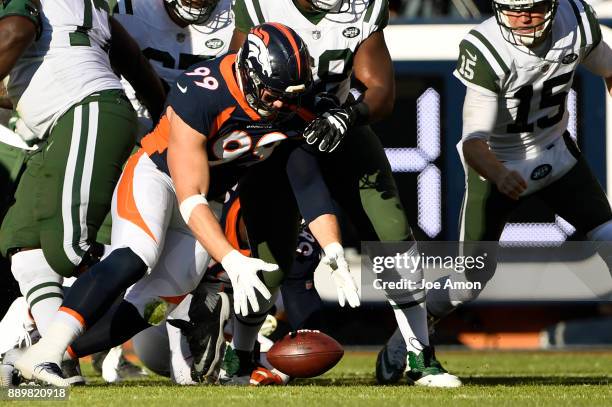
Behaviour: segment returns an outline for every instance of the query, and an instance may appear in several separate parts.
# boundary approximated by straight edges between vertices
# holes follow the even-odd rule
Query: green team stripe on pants
[[[88,248],[87,213],[92,174],[98,130],[98,102],[77,106],[74,111],[74,116],[71,143],[67,163],[62,193],[62,214],[64,230],[64,241],[68,242],[72,241],[79,242],[79,246],[66,245],[67,255],[71,262],[76,265],[80,264],[82,257]]]
[[[491,183],[482,179],[472,168],[468,168],[468,173],[466,189],[461,214],[460,237],[460,241],[469,241],[480,240],[484,233],[486,214],[486,206],[491,190]]]

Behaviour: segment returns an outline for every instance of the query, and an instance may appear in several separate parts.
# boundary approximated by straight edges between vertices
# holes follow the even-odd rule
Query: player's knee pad
[[[62,295],[62,277],[53,270],[46,260],[42,250],[40,249],[26,250],[14,254],[11,258],[11,270],[16,281],[18,282],[22,295],[30,302],[36,297],[53,293]]]

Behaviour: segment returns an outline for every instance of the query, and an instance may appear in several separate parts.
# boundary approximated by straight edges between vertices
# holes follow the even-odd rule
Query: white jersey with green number
[[[206,23],[202,25],[189,25],[185,27],[181,27],[171,20],[164,6],[164,0],[119,0],[113,10],[113,15],[137,42],[144,55],[147,57],[158,74],[171,88],[174,84],[176,79],[185,69],[199,61],[214,58],[227,52],[234,27],[233,20],[231,16],[231,0],[220,0],[217,6]],[[121,80],[127,95],[144,123],[148,122],[149,114],[137,99],[134,91],[127,81]]]
[[[500,160],[519,160],[536,156],[554,143],[567,130],[568,116],[566,101],[578,65],[586,59],[594,48],[601,42],[601,32],[595,15],[590,6],[581,0],[559,0],[558,10],[552,24],[550,47],[543,56],[537,56],[524,47],[514,45],[505,40],[494,17],[488,19],[469,32],[460,44],[460,55],[454,75],[468,87],[485,95],[497,96],[497,115],[492,129],[488,130],[487,139],[491,149]]]
[[[350,76],[352,72],[353,57],[358,46],[374,32],[384,28],[388,21],[388,0],[352,0],[344,2],[342,12],[338,13],[329,12],[306,16],[300,12],[292,0],[236,0],[234,7],[235,21],[238,31],[247,32],[252,26],[267,22],[277,22],[288,26],[297,32],[307,45],[310,55],[314,58],[313,75],[315,85],[319,84],[318,91],[334,92],[344,103],[350,88]]]
[[[92,93],[108,89],[121,89],[121,84],[111,68],[107,51],[110,43],[110,31],[108,19],[108,6],[105,0],[41,0],[42,35],[28,48],[16,64],[5,81],[8,93],[20,117],[36,138],[44,138],[56,120],[73,105]]]

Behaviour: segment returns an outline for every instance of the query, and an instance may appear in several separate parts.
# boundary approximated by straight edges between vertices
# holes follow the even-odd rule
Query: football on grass
[[[342,346],[334,339],[327,335],[319,331],[305,330],[301,330],[287,335],[272,346],[267,353],[267,359],[273,367],[292,377],[299,378],[308,378],[318,376],[329,370],[339,362],[344,353]]]

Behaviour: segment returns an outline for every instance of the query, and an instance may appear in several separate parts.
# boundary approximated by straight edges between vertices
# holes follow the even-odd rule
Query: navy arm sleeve
[[[319,216],[326,214],[331,214],[336,215],[335,207],[329,191],[321,173],[317,158],[315,155],[307,151],[300,145],[292,151],[289,155],[286,166],[286,170],[289,180],[292,189],[302,216],[308,224]]]

